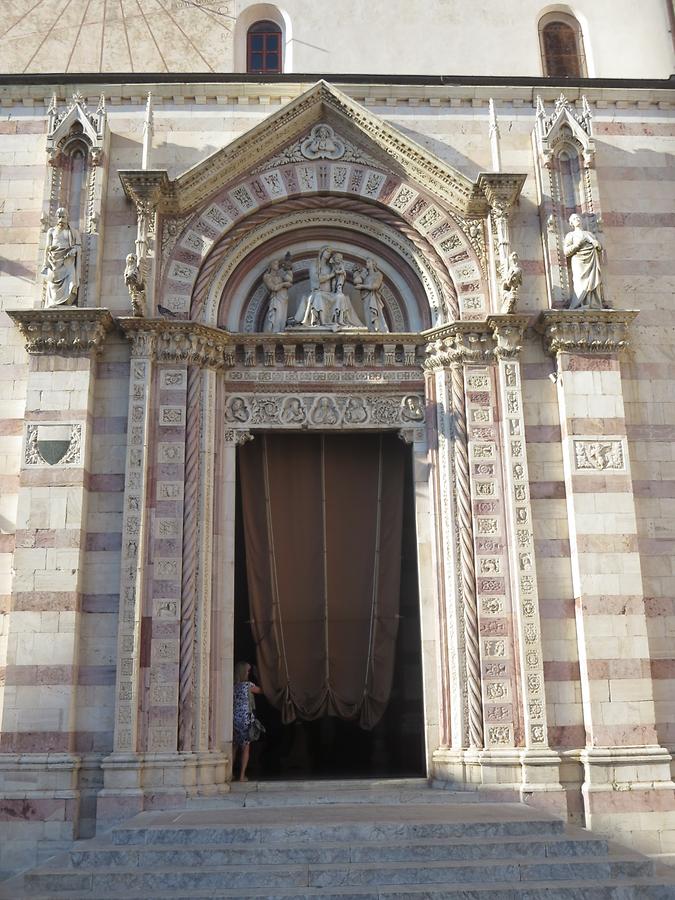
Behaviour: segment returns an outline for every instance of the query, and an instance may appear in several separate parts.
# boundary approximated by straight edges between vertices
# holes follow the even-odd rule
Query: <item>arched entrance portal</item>
[[[429,305],[415,266],[415,247],[353,214],[320,209],[271,221],[248,239],[246,255],[227,259],[213,280],[220,292],[217,320],[242,342],[220,384],[225,452],[229,459],[223,514],[232,523],[232,574],[223,582],[234,624],[233,658],[253,661],[265,693],[257,705],[269,731],[252,769],[263,777],[336,777],[421,775],[426,772],[419,585],[414,460],[425,448],[423,383],[419,365],[420,333],[432,323]],[[208,294],[205,311],[215,299],[215,287]]]

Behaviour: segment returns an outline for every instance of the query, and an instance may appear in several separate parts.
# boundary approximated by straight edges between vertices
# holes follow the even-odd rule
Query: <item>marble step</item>
[[[124,825],[114,828],[111,833],[112,843],[121,846],[144,844],[211,844],[302,842],[364,842],[374,840],[448,838],[487,838],[503,836],[560,835],[564,833],[563,822],[517,804],[474,804],[466,805],[447,803],[442,805],[410,804],[403,814],[399,807],[379,804],[327,807],[305,807],[234,809],[153,813],[143,813]]]
[[[604,857],[585,860],[552,859],[540,860],[510,858],[501,860],[425,862],[421,865],[408,862],[389,862],[383,866],[366,863],[304,865],[230,866],[201,866],[147,871],[119,867],[99,868],[90,871],[43,868],[25,876],[24,885],[29,892],[37,893],[49,890],[55,895],[89,891],[96,899],[105,891],[162,893],[169,890],[220,890],[225,886],[250,891],[309,888],[329,889],[350,887],[382,889],[391,885],[409,885],[518,883],[574,880],[599,881],[646,878],[653,875],[653,864],[642,857],[626,855],[622,857]]]
[[[558,838],[530,836],[526,839],[519,837],[477,842],[474,838],[434,839],[418,842],[395,840],[350,844],[339,842],[325,842],[317,844],[287,843],[276,845],[256,845],[246,844],[185,846],[181,844],[164,846],[146,845],[123,848],[116,845],[91,842],[91,846],[79,845],[69,853],[72,868],[81,869],[116,866],[153,868],[208,865],[262,865],[286,863],[329,863],[427,860],[432,861],[497,858],[578,858],[607,856],[607,841],[581,836],[562,836]]]
[[[509,883],[458,885],[449,884],[388,886],[376,888],[356,888],[312,889],[261,891],[237,888],[200,891],[163,890],[159,893],[149,892],[136,893],[127,891],[113,892],[106,890],[96,895],[96,900],[672,900],[675,896],[675,882],[669,884],[655,877],[604,882],[601,886],[596,882],[577,879],[565,883],[531,882],[526,885]],[[21,896],[35,900],[54,900],[54,893],[47,894],[12,894],[11,900]],[[65,895],[71,900],[92,900],[92,893],[73,891]],[[0,892],[0,897],[10,897]]]

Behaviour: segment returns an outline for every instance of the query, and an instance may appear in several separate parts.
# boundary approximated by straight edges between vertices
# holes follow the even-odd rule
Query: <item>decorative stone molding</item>
[[[541,314],[536,327],[543,337],[545,351],[552,355],[562,352],[573,353],[600,354],[618,353],[628,348],[630,343],[629,326],[639,313],[634,310],[623,310],[565,311],[546,311]]]
[[[265,159],[280,153],[284,147],[297,141],[299,131],[305,138],[308,124],[330,121],[332,126],[339,125],[353,135],[367,138],[373,154],[385,160],[393,160],[402,173],[424,186],[461,215],[484,217],[487,212],[487,205],[482,191],[469,179],[440,160],[333,86],[322,80],[273,114],[260,124],[174,181],[169,181],[166,172],[159,202],[159,212],[178,215],[207,200],[221,184],[248,173]],[[121,176],[127,195],[131,195],[131,179],[140,179],[142,172],[121,172]]]
[[[424,398],[421,393],[394,394],[386,393],[376,393],[344,395],[335,393],[315,394],[251,394],[242,392],[229,395],[225,408],[225,420],[227,427],[232,429],[273,428],[333,430],[358,429],[415,429],[425,422]]]
[[[108,309],[68,307],[32,310],[8,310],[8,315],[12,318],[24,337],[28,354],[40,354],[80,355],[101,351],[106,333],[113,327],[113,319]]]

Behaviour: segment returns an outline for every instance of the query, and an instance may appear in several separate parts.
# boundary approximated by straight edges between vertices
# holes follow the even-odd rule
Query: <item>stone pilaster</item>
[[[150,319],[131,318],[119,320],[132,343],[127,466],[120,629],[118,648],[118,708],[124,708],[123,722],[118,715],[114,753],[104,761],[105,788],[99,796],[98,818],[108,825],[144,808],[150,794],[154,803],[176,805],[199,788],[198,758],[195,753],[192,712],[196,703],[195,664],[210,636],[208,620],[199,648],[195,643],[199,624],[199,578],[206,582],[212,573],[199,570],[200,551],[199,536],[204,444],[204,384],[213,395],[214,383],[202,369],[222,364],[226,336],[211,329]],[[207,784],[219,779],[212,762],[202,765]],[[181,720],[180,713],[187,708],[190,716]],[[184,726],[179,746],[179,724]],[[224,781],[224,765],[219,780]]]
[[[492,316],[487,320],[494,334],[497,369],[504,479],[504,510],[509,558],[514,622],[517,636],[516,655],[518,694],[524,751],[521,755],[522,773],[521,796],[525,799],[564,814],[566,805],[559,779],[560,758],[549,747],[536,561],[524,418],[522,374],[520,360],[521,346],[528,321],[527,317],[514,315]],[[496,681],[493,690],[499,692],[502,688]]]
[[[586,745],[577,755],[584,767],[583,799],[587,826],[612,833],[640,849],[657,851],[665,834],[672,840],[675,823],[675,785],[671,782],[669,754],[658,745],[635,508],[618,353],[629,345],[629,325],[636,311],[546,311],[539,320],[546,350],[555,356],[575,602],[577,635]]]
[[[5,821],[0,827],[0,842],[5,846],[14,839],[12,817],[25,818],[26,803],[31,807],[30,821],[22,823],[22,849],[33,856],[21,855],[23,865],[35,863],[38,846],[49,837],[64,841],[78,836],[81,755],[95,747],[97,732],[77,731],[77,713],[82,609],[82,581],[87,549],[87,521],[93,429],[93,408],[96,356],[113,322],[108,310],[67,308],[8,312],[24,336],[29,357],[26,406],[17,513],[16,549],[8,621],[5,695],[0,726],[0,783]]]

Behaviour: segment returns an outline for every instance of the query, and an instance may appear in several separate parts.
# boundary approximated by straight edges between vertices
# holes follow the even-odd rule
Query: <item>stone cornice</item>
[[[318,331],[271,333],[232,333],[191,321],[176,321],[135,317],[124,317],[117,320],[132,345],[132,356],[217,368],[230,368],[236,366],[247,369],[280,367],[308,369],[312,368],[365,366],[380,368],[400,368],[419,365],[418,349],[426,344],[427,338],[417,333],[332,332]]]
[[[391,106],[396,105],[466,107],[474,109],[487,106],[490,98],[497,102],[511,103],[517,108],[534,108],[537,95],[547,102],[555,102],[562,89],[573,104],[585,95],[591,107],[599,110],[621,108],[670,108],[674,102],[673,91],[667,80],[627,80],[588,79],[581,83],[556,84],[549,79],[465,79],[429,78],[425,84],[413,76],[409,82],[384,78],[377,82],[356,77],[345,80],[335,77],[334,82],[353,99],[367,106]],[[55,89],[58,103],[67,102],[76,86],[91,104],[95,104],[102,91],[106,96],[108,109],[130,104],[139,106],[139,112],[145,109],[147,93],[151,89],[155,106],[196,103],[221,107],[225,104],[266,106],[290,101],[308,88],[315,79],[283,76],[280,80],[239,80],[231,75],[215,81],[208,74],[154,78],[129,74],[117,79],[113,76],[91,78],[85,74],[70,76],[59,72],[58,76],[23,75],[7,75],[0,77],[0,106],[10,107],[15,104],[36,109],[47,108]]]
[[[542,334],[545,351],[552,355],[562,352],[585,354],[617,354],[629,347],[629,325],[639,313],[635,310],[550,310],[542,313],[536,325],[537,330]]]
[[[23,310],[7,310],[8,314],[16,324],[25,339],[27,352],[33,354],[80,355],[100,351],[106,334],[113,326],[113,319],[108,309],[94,308],[62,307],[58,308]]]

